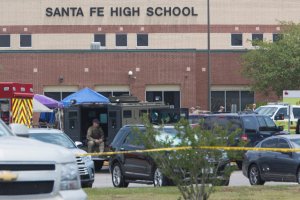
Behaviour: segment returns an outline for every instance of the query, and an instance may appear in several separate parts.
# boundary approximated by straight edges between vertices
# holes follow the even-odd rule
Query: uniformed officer
[[[102,129],[99,124],[100,124],[99,120],[98,119],[94,119],[93,121],[93,125],[88,128],[87,134],[88,148],[88,152],[90,153],[95,151],[98,152],[104,152],[104,133]]]

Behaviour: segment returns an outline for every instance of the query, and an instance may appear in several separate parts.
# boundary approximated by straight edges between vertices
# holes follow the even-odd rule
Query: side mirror
[[[79,141],[75,141],[75,145],[79,148],[83,147],[83,143]]]
[[[278,131],[283,131],[285,129],[283,128],[285,127],[281,126],[276,127],[278,128]]]

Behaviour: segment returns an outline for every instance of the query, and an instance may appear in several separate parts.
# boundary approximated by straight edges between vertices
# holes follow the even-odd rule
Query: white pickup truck
[[[0,199],[36,199],[43,200],[45,199],[58,200],[62,199],[67,200],[83,200],[87,199],[87,196],[81,188],[77,164],[73,153],[66,149],[55,145],[48,144],[33,140],[24,138],[16,137],[4,123],[0,119]]]

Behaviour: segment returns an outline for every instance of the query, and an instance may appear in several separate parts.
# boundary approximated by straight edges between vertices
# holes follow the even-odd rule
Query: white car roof
[[[259,106],[262,107],[277,107],[278,108],[287,107],[287,105],[281,105],[275,104],[271,104],[269,105]],[[291,107],[300,108],[300,105],[291,105]]]

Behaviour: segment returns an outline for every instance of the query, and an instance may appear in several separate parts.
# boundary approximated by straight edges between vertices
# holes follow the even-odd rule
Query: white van
[[[83,200],[87,199],[87,196],[81,187],[78,170],[75,158],[72,152],[65,148],[50,144],[44,143],[39,141],[15,136],[1,119],[0,121],[0,199],[10,200],[11,199],[36,199],[43,200],[47,199],[56,200]]]
[[[300,106],[298,105],[291,105],[290,109],[290,113],[288,115],[288,104],[268,104],[270,105],[261,106],[255,110],[255,112],[262,115],[266,115],[272,118],[278,127],[279,126],[283,126],[284,128],[284,130],[288,130],[288,122],[290,116],[290,131],[291,133],[295,133],[295,130],[297,121],[300,117]],[[284,119],[282,119],[282,116],[284,116]]]

